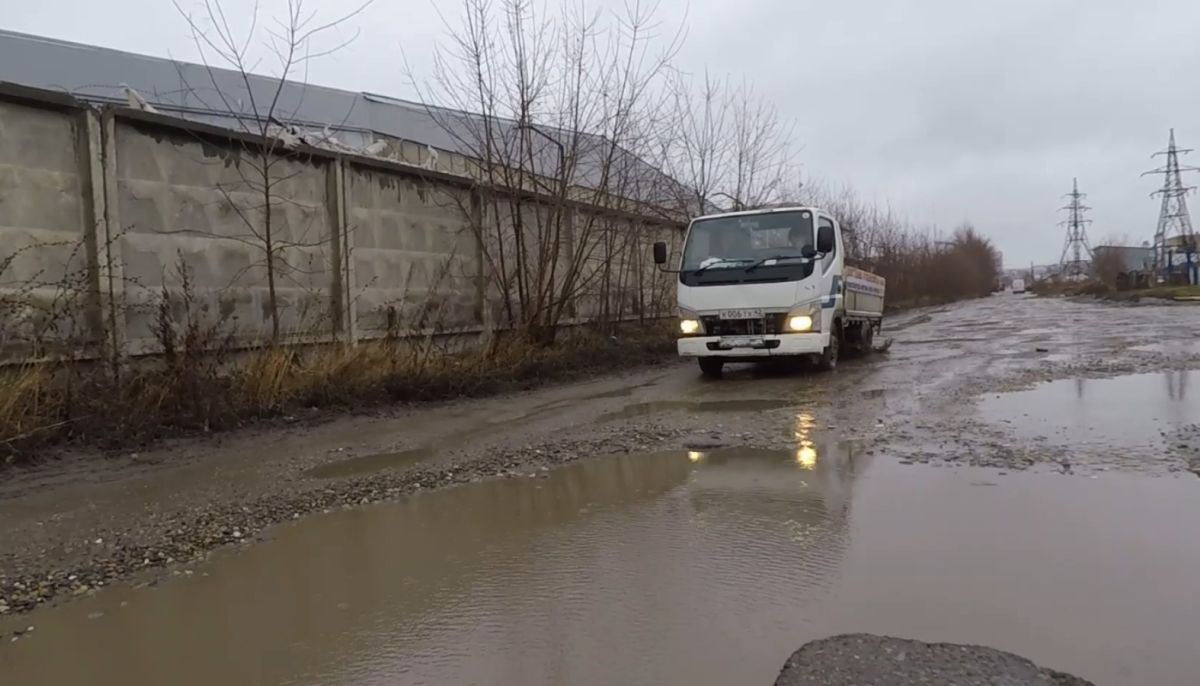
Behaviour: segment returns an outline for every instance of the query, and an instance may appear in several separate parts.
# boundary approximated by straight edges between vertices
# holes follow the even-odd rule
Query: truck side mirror
[[[807,259],[811,259],[815,258],[818,253],[816,249],[812,245],[806,244],[801,248],[801,256]]]
[[[653,260],[656,265],[662,265],[666,264],[668,256],[667,246],[665,242],[655,242],[653,246]]]
[[[834,252],[836,244],[834,230],[832,226],[828,225],[823,225],[818,228],[816,249],[820,253],[828,254]]]

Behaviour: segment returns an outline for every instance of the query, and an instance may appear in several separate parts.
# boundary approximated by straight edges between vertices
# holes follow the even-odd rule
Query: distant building
[[[1111,253],[1119,255],[1124,272],[1149,272],[1153,270],[1154,256],[1154,251],[1152,247],[1129,246],[1098,246],[1093,249],[1096,261],[1102,260]]]
[[[1162,260],[1168,265],[1162,274],[1158,275],[1160,279],[1172,284],[1200,284],[1200,255],[1197,255],[1197,234],[1193,234],[1185,236],[1179,235],[1168,237],[1164,242],[1165,253]]]
[[[1155,251],[1151,246],[1097,246],[1093,251],[1097,277],[1103,281],[1120,289],[1141,288],[1150,286],[1154,281]]]

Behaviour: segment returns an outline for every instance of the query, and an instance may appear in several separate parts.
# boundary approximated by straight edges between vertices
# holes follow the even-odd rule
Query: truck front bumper
[[[798,333],[765,336],[727,337],[710,336],[679,338],[677,345],[679,355],[685,357],[758,358],[796,356],[816,354],[822,353],[828,342],[828,333]]]

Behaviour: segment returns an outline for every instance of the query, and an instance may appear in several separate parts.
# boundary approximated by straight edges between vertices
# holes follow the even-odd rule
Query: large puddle
[[[1192,480],[1105,475],[1098,479],[1029,473],[1000,476],[996,471],[907,467],[856,453],[851,444],[807,439],[795,451],[719,450],[592,459],[534,478],[479,483],[415,496],[398,503],[318,516],[278,528],[270,541],[229,553],[151,589],[116,588],[23,618],[37,630],[18,642],[0,646],[0,684],[140,684],[770,684],[789,653],[806,640],[852,630],[992,645],[1106,684],[1195,684],[1195,645],[1200,632],[1199,482]]]
[[[1200,372],[1185,370],[1169,370],[1164,372],[1129,375],[1106,379],[1072,379],[1049,382],[1028,390],[984,398],[980,408],[984,418],[1009,424],[1019,438],[1045,438],[1059,444],[1104,449],[1162,448],[1167,440],[1179,429],[1200,422]]]

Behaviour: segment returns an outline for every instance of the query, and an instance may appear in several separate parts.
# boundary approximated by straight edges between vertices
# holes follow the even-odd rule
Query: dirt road
[[[884,329],[895,341],[889,354],[848,362],[828,376],[734,367],[721,382],[705,382],[688,363],[510,397],[410,409],[231,435],[103,461],[79,458],[20,474],[0,486],[0,612],[0,637],[0,682],[67,683],[87,668],[98,683],[127,683],[132,673],[196,682],[391,683],[461,682],[602,683],[614,652],[629,663],[618,681],[657,683],[769,683],[787,655],[805,640],[840,631],[893,632],[921,639],[986,643],[1101,682],[1169,683],[1186,669],[1200,611],[1186,588],[1200,571],[1191,525],[1200,507],[1200,391],[1195,387],[1200,365],[1200,307],[1118,306],[1000,296],[895,318]],[[231,656],[181,679],[170,665],[214,649]],[[145,583],[167,579],[155,589],[100,588],[118,580]],[[1144,650],[1118,655],[1107,649],[1149,636]],[[16,617],[44,600],[88,596]],[[1155,579],[1133,598],[1128,578]],[[63,650],[83,652],[85,660],[54,663]],[[269,528],[326,509],[340,512]],[[397,501],[384,507],[341,509],[377,501]],[[180,612],[196,621],[174,630]]]

